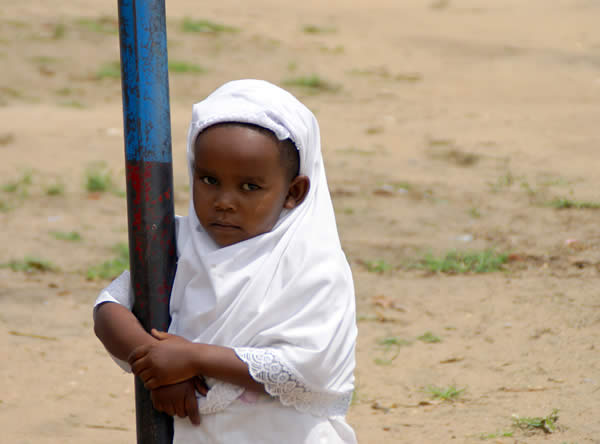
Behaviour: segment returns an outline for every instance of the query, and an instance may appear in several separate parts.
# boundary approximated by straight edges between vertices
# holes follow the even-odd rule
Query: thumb
[[[160,340],[168,339],[171,335],[170,334],[166,332],[158,331],[157,329],[153,328],[151,331],[152,336]]]

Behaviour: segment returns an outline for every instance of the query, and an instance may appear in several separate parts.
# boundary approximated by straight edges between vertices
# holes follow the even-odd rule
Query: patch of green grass
[[[548,206],[558,209],[600,209],[600,202],[578,201],[565,198],[558,198],[548,203]]]
[[[413,83],[422,81],[423,79],[423,75],[419,73],[399,73],[394,75],[393,75],[392,79],[398,81]]]
[[[435,399],[439,399],[445,401],[453,401],[457,399],[463,394],[466,388],[458,389],[453,385],[445,388],[433,386],[427,386],[424,390],[428,393]]]
[[[345,52],[345,48],[343,45],[339,45],[331,46],[323,45],[318,49],[322,52],[330,54],[341,54]]]
[[[364,264],[366,267],[367,271],[371,272],[382,273],[391,269],[392,269],[392,265],[386,262],[385,260],[379,259],[380,260],[369,261],[365,261]]]
[[[469,217],[470,216],[473,218],[478,219],[481,217],[481,213],[480,212],[477,208],[473,207],[468,210]]]
[[[313,92],[334,92],[339,90],[340,86],[332,83],[326,80],[315,74],[311,74],[313,75],[295,77],[284,80],[283,84],[287,86],[298,87],[304,88],[309,90]]]
[[[385,337],[378,340],[377,343],[386,347],[387,348],[394,346],[400,347],[403,346],[409,345],[412,343],[411,342],[405,339],[397,337],[398,336],[388,336],[390,337]]]
[[[2,185],[1,189],[5,192],[17,194],[22,197],[26,197],[28,195],[28,191],[29,187],[32,183],[32,170],[27,170],[22,173],[21,177],[16,180],[8,182]]]
[[[184,32],[193,33],[210,33],[214,34],[223,33],[235,33],[239,31],[239,29],[235,27],[218,23],[208,20],[203,19],[199,20],[194,20],[188,17],[183,19],[181,26],[181,30]]]
[[[391,185],[393,186],[396,191],[401,190],[411,191],[414,188],[413,185],[407,182],[403,181],[395,181],[397,182],[392,182]]]
[[[205,73],[207,70],[201,66],[196,64],[192,64],[187,62],[181,61],[168,61],[168,67],[169,71],[175,73],[193,73],[198,74]]]
[[[384,357],[379,357],[374,359],[374,364],[384,366],[391,365],[400,353],[399,349],[403,346],[410,345],[410,342],[404,339],[398,337],[391,336],[378,339],[377,343],[382,346]]]
[[[82,237],[79,233],[75,231],[67,232],[55,231],[51,231],[50,234],[55,238],[59,240],[63,240],[67,241],[76,242],[81,241]]]
[[[568,180],[559,176],[560,177],[555,177],[545,176],[539,181],[539,185],[542,186],[548,187],[553,186],[563,186],[561,187],[567,186],[571,184],[571,181]]]
[[[508,171],[508,172],[498,178],[495,183],[488,182],[490,189],[494,194],[506,188],[510,188],[514,184],[517,179],[512,173],[513,172]]]
[[[359,389],[355,388],[352,394],[351,403],[351,405],[356,405],[359,401],[359,395],[358,390]]]
[[[17,191],[19,187],[19,183],[17,182],[8,182],[2,186],[2,189],[4,192],[13,193]]]
[[[502,270],[502,265],[508,261],[508,255],[504,253],[497,253],[490,249],[479,252],[466,252],[450,251],[444,256],[437,258],[429,254],[415,267],[434,272],[455,273],[465,273],[469,272],[480,273],[493,272]]]
[[[479,162],[481,158],[479,155],[472,153],[466,152],[456,148],[452,148],[440,151],[438,150],[430,152],[431,157],[437,159],[462,167],[467,167],[472,166]],[[431,144],[433,140],[430,140],[430,146],[435,146]]]
[[[113,248],[117,256],[110,260],[106,261],[99,265],[90,267],[87,271],[86,276],[89,280],[102,279],[113,279],[119,276],[123,271],[129,267],[129,253],[128,246],[123,243],[119,243]]]
[[[416,338],[419,340],[426,343],[438,343],[442,341],[441,338],[429,331],[427,331],[422,335]]]
[[[45,188],[45,191],[48,196],[56,196],[63,195],[64,193],[65,187],[63,183],[58,182],[53,184],[49,185]]]
[[[121,197],[123,198],[127,196],[127,195],[126,191],[117,189],[115,186],[111,191],[113,195],[118,196],[116,197]]]
[[[480,439],[485,440],[498,438],[503,437],[512,437],[515,433],[511,431],[499,431],[495,433],[483,434],[480,437]]]
[[[554,433],[557,429],[558,413],[559,409],[553,409],[551,413],[544,417],[521,417],[515,414],[512,417],[514,426],[522,430],[542,430],[546,433]]]
[[[86,173],[85,187],[88,192],[105,192],[113,189],[113,183],[111,174],[104,163],[100,162],[91,165],[87,168]]]
[[[13,19],[8,19],[3,22],[7,25],[13,26],[13,27],[21,29],[26,29],[30,27],[31,23],[25,21]]]
[[[68,87],[62,87],[64,88],[60,88],[54,91],[56,95],[61,96],[68,96],[72,94],[73,93],[73,89]]]
[[[120,62],[116,61],[112,61],[114,62],[109,62],[102,65],[100,67],[96,72],[95,76],[97,80],[110,79],[120,79],[121,75],[121,71]]]
[[[373,314],[360,314],[356,317],[357,322],[381,322],[381,317],[377,315]]]
[[[423,78],[422,74],[418,73],[399,73],[395,74],[391,72],[385,67],[369,69],[361,69],[355,68],[347,72],[351,75],[376,77],[387,80],[406,82],[413,83],[421,81]]]
[[[56,271],[57,267],[47,260],[32,256],[25,256],[23,260],[15,260],[8,262],[10,263],[0,265],[2,267],[7,267],[14,271],[21,271],[29,273],[33,272],[37,272]]]
[[[81,102],[77,100],[70,100],[66,101],[63,101],[59,102],[59,106],[74,108],[78,109],[82,109],[86,108],[86,105],[85,105]]]
[[[322,26],[310,24],[309,24],[302,26],[302,30],[304,33],[311,34],[321,34],[334,33],[337,31],[335,27],[329,26]]]
[[[52,40],[58,40],[64,38],[66,34],[66,27],[63,23],[59,23],[54,25],[51,35]]]
[[[393,363],[393,359],[377,358],[375,358],[374,361],[375,364],[381,366],[388,366],[392,364]]]
[[[102,16],[98,18],[81,18],[76,20],[75,23],[81,27],[90,31],[98,33],[109,34],[118,34],[118,23],[117,19],[109,16]]]
[[[25,98],[25,94],[21,91],[15,88],[11,87],[2,86],[1,88],[0,86],[0,93],[14,99],[23,99]]]
[[[30,60],[34,63],[44,65],[56,63],[58,59],[54,57],[42,55],[43,56],[35,56],[30,58]]]

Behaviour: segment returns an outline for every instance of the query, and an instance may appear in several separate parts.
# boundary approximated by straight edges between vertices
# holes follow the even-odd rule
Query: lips
[[[209,225],[214,229],[228,231],[233,231],[241,229],[242,228],[238,226],[227,222],[214,222]]]

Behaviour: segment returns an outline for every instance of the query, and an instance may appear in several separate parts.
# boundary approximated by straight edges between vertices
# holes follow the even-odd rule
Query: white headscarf
[[[223,85],[204,100],[194,105],[188,138],[187,153],[191,189],[193,193],[194,144],[198,134],[209,126],[226,122],[250,123],[271,130],[279,140],[292,139],[299,151],[300,173],[310,178],[310,188],[303,202],[293,210],[284,210],[272,231],[220,249],[200,225],[190,197],[189,216],[181,219],[178,234],[179,261],[171,298],[172,332],[193,341],[233,347],[240,358],[248,364],[253,378],[264,384],[269,393],[279,396],[284,404],[293,405],[300,410],[329,416],[340,411],[340,405],[348,403],[353,389],[354,352],[356,336],[354,289],[350,269],[340,244],[321,154],[319,126],[314,115],[291,94],[268,82],[256,80],[237,80]],[[337,404],[337,410],[329,404]]]

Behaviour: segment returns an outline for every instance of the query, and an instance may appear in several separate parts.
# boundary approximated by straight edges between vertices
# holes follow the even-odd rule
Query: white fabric
[[[194,105],[188,140],[188,160],[191,186],[193,181],[194,143],[199,132],[215,123],[240,122],[255,124],[273,131],[280,140],[291,138],[299,149],[300,173],[310,178],[310,189],[303,203],[292,210],[284,210],[272,231],[220,249],[203,229],[196,216],[191,197],[188,217],[179,218],[177,240],[179,260],[170,303],[172,321],[168,331],[196,342],[232,347],[240,358],[248,364],[252,377],[265,385],[266,391],[281,402],[265,397],[250,409],[238,399],[243,390],[214,380],[208,396],[199,400],[203,413],[220,411],[213,420],[203,421],[202,429],[215,422],[222,433],[230,415],[238,417],[234,421],[249,421],[256,430],[242,440],[221,440],[217,442],[311,442],[355,442],[354,434],[343,419],[353,392],[356,333],[354,292],[350,269],[340,244],[321,154],[319,128],[315,116],[289,93],[267,82],[255,80],[240,80],[225,84],[200,103]],[[175,442],[203,442],[203,436],[176,419]],[[264,434],[275,416],[283,420],[282,433]],[[103,291],[96,304],[112,299],[111,291]],[[293,422],[304,431],[290,434]],[[196,435],[195,441],[185,440],[190,430]],[[259,410],[272,417],[261,418]],[[212,390],[220,394],[210,399]]]
[[[202,421],[200,426],[192,426],[187,419],[174,418],[174,444],[211,444],[220,443],[243,444],[282,444],[311,444],[315,443],[340,444],[356,444],[356,438],[352,429],[345,420],[344,416],[318,416],[300,411],[303,409],[288,406],[283,395],[280,402],[275,399],[262,395],[256,395],[256,401],[243,402],[244,389],[231,384],[220,382],[212,378],[207,378],[210,389],[206,397],[197,395]],[[106,302],[119,303],[131,309],[133,305],[133,293],[130,288],[130,272],[126,271],[101,292],[96,301],[95,308]],[[129,364],[110,355],[124,371],[131,372]],[[346,410],[346,399],[340,398],[343,405],[341,410]],[[248,350],[257,352],[261,349],[240,349],[241,354]],[[250,365],[251,372],[257,369]]]

